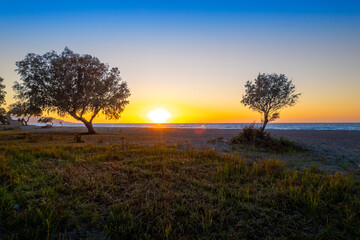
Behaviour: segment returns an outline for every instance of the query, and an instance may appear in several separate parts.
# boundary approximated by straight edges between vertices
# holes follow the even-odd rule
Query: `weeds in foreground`
[[[172,146],[157,145],[152,147],[143,147],[127,144],[125,148],[121,145],[104,146],[79,144],[61,145],[35,145],[22,137],[16,145],[0,145],[0,239],[77,239],[82,238],[105,239],[207,239],[211,238],[222,239],[284,238],[293,239],[355,239],[360,237],[360,198],[359,175],[331,174],[320,171],[314,167],[299,171],[290,170],[277,160],[249,162],[241,155],[222,155],[210,150],[178,150]]]

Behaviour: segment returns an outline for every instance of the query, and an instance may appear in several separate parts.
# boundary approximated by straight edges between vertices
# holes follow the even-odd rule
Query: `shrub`
[[[250,145],[253,146],[258,147],[262,150],[276,152],[298,152],[302,150],[300,146],[294,142],[287,139],[283,137],[277,138],[271,136],[269,132],[261,131],[261,129],[255,128],[254,123],[243,128],[242,131],[231,139],[231,143],[236,144]]]
[[[270,137],[270,134],[267,132],[263,132],[259,129],[255,128],[254,124],[250,124],[252,125],[245,126],[240,133],[231,139],[231,142],[234,144],[238,143],[243,144],[247,144],[251,143],[252,144],[260,140],[265,140]]]

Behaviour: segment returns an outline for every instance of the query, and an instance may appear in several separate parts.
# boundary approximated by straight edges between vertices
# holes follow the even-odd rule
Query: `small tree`
[[[3,89],[5,89],[5,85],[3,83],[4,79],[0,77],[0,123],[3,124],[8,124],[8,121],[6,117],[6,110],[2,107],[1,107],[4,103],[5,105],[5,99],[6,91]]]
[[[119,119],[121,114],[128,103],[127,98],[131,95],[126,83],[122,81],[118,68],[111,68],[106,64],[100,62],[97,58],[90,55],[82,55],[74,53],[70,49],[66,48],[60,55],[53,51],[44,54],[44,55],[28,54],[25,59],[16,63],[17,67],[17,71],[21,77],[21,83],[16,82],[13,88],[17,94],[17,98],[21,99],[45,110],[52,112],[56,112],[61,116],[69,115],[85,124],[90,134],[95,133],[92,123],[95,117],[101,112],[109,119]]]
[[[52,126],[53,124],[54,118],[50,117],[40,117],[42,118],[38,119],[38,123],[45,123],[46,124],[51,123]]]
[[[17,102],[11,105],[10,106],[10,110],[9,110],[12,115],[14,115],[19,118],[19,119],[23,124],[23,125],[27,126],[29,121],[31,117],[38,116],[39,116],[42,114],[42,110],[38,107],[33,105],[31,105],[27,102],[19,103],[21,102]]]
[[[263,115],[263,124],[260,130],[263,132],[268,122],[274,121],[275,119],[279,118],[279,110],[284,107],[289,106],[293,106],[298,99],[301,93],[295,93],[295,87],[289,79],[283,74],[263,74],[265,73],[257,75],[259,76],[253,82],[248,80],[245,86],[245,93],[241,102],[246,106],[249,106],[249,108],[258,112]]]

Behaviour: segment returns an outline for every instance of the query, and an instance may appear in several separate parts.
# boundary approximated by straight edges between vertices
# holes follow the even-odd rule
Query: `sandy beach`
[[[360,131],[330,130],[268,130],[273,136],[280,137],[284,137],[298,143],[305,149],[304,153],[294,154],[277,154],[251,151],[245,148],[234,148],[229,140],[238,133],[239,129],[190,129],[168,128],[112,128],[95,128],[98,134],[94,135],[84,135],[82,136],[86,143],[95,144],[120,144],[124,143],[137,144],[147,146],[151,146],[155,144],[174,144],[181,148],[210,148],[223,153],[230,153],[236,151],[246,155],[248,158],[257,159],[276,158],[284,161],[290,166],[300,167],[307,166],[315,166],[327,171],[349,171],[358,169],[360,166]],[[68,136],[69,140],[77,133],[86,133],[86,127],[63,127],[43,128],[36,126],[29,126],[20,128],[22,132],[30,132],[35,134],[50,133],[55,135],[59,134]]]

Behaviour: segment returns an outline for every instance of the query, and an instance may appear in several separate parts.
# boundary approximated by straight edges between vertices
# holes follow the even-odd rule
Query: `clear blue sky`
[[[276,0],[272,1],[262,0],[233,1],[225,0],[221,1],[203,0],[186,1],[172,0],[173,1],[165,0],[161,1],[155,0],[146,0],[140,1],[136,0],[128,1],[110,1],[106,0],[98,1],[89,0],[85,1],[70,1],[66,0],[60,1],[50,1],[46,0],[40,1],[1,1],[1,8],[0,13],[3,15],[13,15],[18,16],[27,15],[71,12],[74,13],[88,11],[98,12],[133,11],[143,11],[156,12],[167,11],[178,12],[231,13],[274,13],[297,14],[359,14],[360,8],[359,1],[344,1],[320,0],[316,1],[306,0],[297,1],[291,0],[286,0],[280,1]]]
[[[131,103],[124,113],[122,122],[146,122],[146,112],[155,107],[166,107],[174,114],[172,121],[205,122],[238,122],[256,120],[260,117],[241,106],[240,101],[246,80],[254,79],[259,72],[272,72],[283,73],[292,78],[298,89],[303,94],[298,105],[283,112],[280,120],[285,122],[304,121],[360,121],[360,77],[360,1],[182,1],[0,1],[0,76],[6,80],[9,104],[12,100],[11,85],[20,78],[14,71],[16,61],[23,59],[28,52],[42,54],[53,49],[59,52],[66,46],[76,52],[93,54],[103,61],[120,69],[132,92]]]

